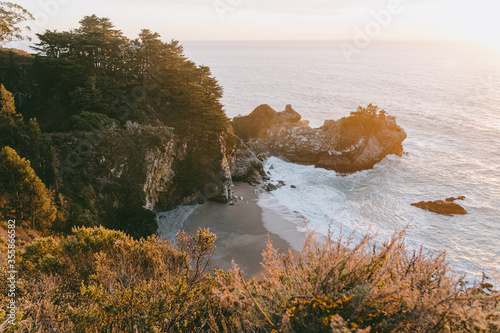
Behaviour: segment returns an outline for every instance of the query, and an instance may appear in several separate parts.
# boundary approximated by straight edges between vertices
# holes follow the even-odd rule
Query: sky
[[[475,41],[484,42],[500,48],[500,1],[496,0],[99,0],[13,0],[33,13],[36,20],[30,23],[33,34],[56,29],[60,31],[78,27],[78,22],[83,16],[95,14],[101,17],[107,17],[130,38],[135,38],[140,29],[146,28],[160,33],[165,41],[173,39],[182,41],[261,40],[345,40],[355,42],[366,38],[382,40],[432,40]],[[28,49],[30,42],[13,42],[6,46]]]

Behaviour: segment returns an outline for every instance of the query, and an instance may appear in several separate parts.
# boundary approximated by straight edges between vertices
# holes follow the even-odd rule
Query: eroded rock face
[[[175,174],[174,183],[174,195],[168,196],[161,193],[163,199],[158,203],[169,202],[169,204],[160,204],[156,209],[166,210],[174,208],[180,205],[187,205],[203,203],[209,200],[225,203],[231,201],[234,197],[232,189],[232,178],[231,174],[232,160],[234,153],[234,147],[226,142],[226,137],[223,135],[218,135],[214,133],[209,137],[205,137],[201,138],[194,135],[193,136],[184,138],[183,145],[186,145],[186,157],[176,160],[172,170]]]
[[[412,206],[438,214],[448,216],[460,215],[464,215],[468,214],[466,210],[461,206],[453,202],[460,200],[465,200],[464,196],[456,198],[448,198],[445,200],[430,201],[424,202],[424,201],[417,203],[413,203]]]
[[[395,118],[384,114],[364,114],[342,118],[336,121],[328,119],[321,128],[312,128],[305,126],[306,122],[302,120],[300,116],[289,104],[283,112],[277,112],[267,105],[261,105],[248,116],[238,117],[233,120],[233,127],[236,135],[243,139],[253,152],[257,155],[276,156],[290,162],[315,166],[343,173],[350,173],[371,168],[390,154],[403,154],[402,142],[406,139],[407,135],[397,124]]]
[[[155,210],[161,196],[169,196],[173,194],[174,190],[174,183],[175,173],[173,167],[176,159],[183,159],[186,155],[186,145],[182,145],[179,147],[175,140],[171,140],[164,146],[165,150],[156,149],[152,149],[147,152],[145,157],[146,167],[146,180],[144,185],[145,201],[145,208],[149,210]]]
[[[235,151],[235,155],[233,161],[231,171],[233,181],[240,181],[258,183],[262,181],[266,176],[263,166],[262,161],[258,159],[254,153],[250,149],[242,140],[238,138]]]
[[[233,181],[260,182],[266,177],[262,163],[241,139],[230,133],[200,140],[194,137],[179,139],[174,137],[164,149],[151,149],[146,156],[147,176],[144,191],[146,195],[146,208],[152,210],[168,210],[183,205],[203,203],[209,200],[225,203],[231,202],[234,198],[234,194],[231,188]]]

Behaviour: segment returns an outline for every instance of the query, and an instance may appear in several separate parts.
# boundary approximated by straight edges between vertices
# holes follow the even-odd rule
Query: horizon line
[[[185,40],[173,38],[165,42],[173,40],[178,41],[183,45],[185,43],[353,43],[354,39],[219,39],[208,40],[190,39]],[[421,43],[437,43],[460,44],[477,44],[485,46],[489,45],[481,41],[454,39],[408,39],[376,39],[371,41],[374,43],[398,43],[402,44]],[[35,43],[28,41],[15,41],[10,43],[16,43],[16,42],[25,44],[29,50],[23,49],[17,47],[5,45],[0,45],[0,48],[21,50],[29,53],[33,51],[31,47],[35,45]],[[164,41],[162,37],[162,41]]]
[[[186,39],[184,40],[172,38],[175,40],[182,42],[249,42],[353,42],[353,39],[287,39],[219,39],[206,40],[194,39]],[[470,40],[452,39],[377,39],[372,42],[379,42],[402,43],[438,43],[443,42],[450,43],[475,43],[482,44],[481,41]]]

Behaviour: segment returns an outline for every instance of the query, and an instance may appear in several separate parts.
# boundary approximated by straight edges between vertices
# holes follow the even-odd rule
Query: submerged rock
[[[448,202],[453,202],[459,200],[465,200],[466,198],[465,196],[461,196],[457,198],[455,198],[453,197],[445,199]]]
[[[274,191],[278,189],[279,188],[275,185],[271,183],[269,183],[268,185],[267,183],[266,190],[270,192],[270,191]]]
[[[466,198],[463,196],[456,198],[448,198],[445,200],[430,201],[424,202],[424,201],[417,203],[413,203],[412,206],[438,214],[448,216],[460,215],[464,215],[468,214],[466,210],[461,206],[453,202],[459,200],[463,200]]]
[[[397,125],[395,117],[387,116],[384,110],[378,112],[378,108],[371,105],[366,109],[354,113],[337,121],[327,120],[321,128],[312,128],[305,126],[299,114],[288,104],[284,112],[277,112],[267,105],[261,105],[253,111],[250,115],[237,117],[233,121],[233,127],[236,135],[243,139],[250,149],[258,156],[276,156],[290,162],[307,165],[311,165],[343,173],[351,173],[372,168],[377,163],[381,161],[389,154],[401,155],[403,151],[402,142],[408,137],[401,127]]]

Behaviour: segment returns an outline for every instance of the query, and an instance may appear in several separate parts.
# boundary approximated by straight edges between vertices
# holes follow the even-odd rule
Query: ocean
[[[377,239],[386,239],[397,230],[407,228],[406,240],[410,249],[422,246],[432,252],[446,251],[448,260],[456,272],[468,274],[468,280],[480,277],[483,270],[487,275],[498,274],[500,264],[500,53],[479,44],[406,42],[374,42],[347,61],[338,42],[184,42],[186,56],[198,64],[209,66],[224,90],[223,102],[228,117],[248,114],[260,104],[267,104],[281,112],[288,103],[315,127],[321,126],[326,119],[338,119],[363,106],[373,103],[397,118],[397,123],[409,134],[403,146],[408,155],[401,157],[389,156],[372,169],[341,177],[332,171],[288,163],[274,157],[265,162],[273,180],[282,180],[298,189],[286,187],[262,196],[258,205],[281,212],[286,208],[301,231],[305,230],[302,215],[307,222],[307,229],[326,235],[329,230],[359,236],[365,233],[377,233]],[[460,203],[470,213],[465,216],[446,217],[427,212],[411,206],[415,202],[442,199],[464,195],[468,198]]]

